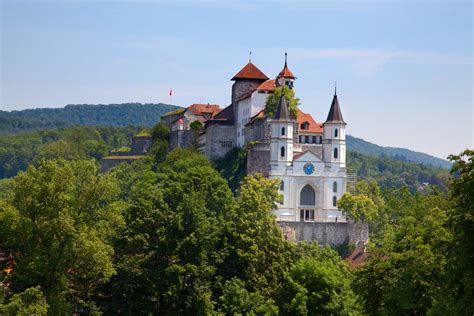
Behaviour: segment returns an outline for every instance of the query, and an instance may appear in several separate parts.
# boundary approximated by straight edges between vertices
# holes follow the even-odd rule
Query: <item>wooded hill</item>
[[[160,120],[162,115],[170,111],[176,110],[180,107],[174,105],[159,103],[158,104],[150,103],[143,104],[139,103],[121,103],[123,104],[93,105],[88,104],[76,105],[67,105],[63,108],[46,108],[30,109],[18,111],[0,111],[0,134],[9,134],[36,131],[47,129],[70,127],[74,125],[95,126],[128,126],[130,125],[152,127]]]
[[[160,103],[156,104],[122,103],[123,104],[93,105],[68,105],[63,108],[49,108],[31,109],[19,111],[0,111],[0,135],[24,133],[47,129],[71,127],[75,125],[94,126],[141,126],[149,128],[156,124],[164,113],[182,108],[178,106]],[[403,148],[386,147],[377,145],[356,137],[347,135],[348,150],[375,157],[387,157],[402,161],[415,162],[449,169],[452,164],[448,161],[422,153]]]

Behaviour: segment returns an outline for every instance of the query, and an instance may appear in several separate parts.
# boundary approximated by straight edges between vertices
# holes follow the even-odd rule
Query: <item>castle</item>
[[[267,99],[278,87],[286,86],[290,89],[294,89],[296,77],[289,68],[286,55],[282,71],[273,80],[268,77],[250,61],[232,78],[231,104],[222,110],[218,105],[204,104],[194,104],[183,110],[166,114],[161,118],[171,128],[170,148],[188,146],[192,144],[212,160],[223,157],[233,147],[244,147],[248,148],[247,165],[247,174],[260,173],[269,178],[277,178],[281,180],[280,191],[283,201],[274,212],[286,238],[301,240],[316,240],[325,244],[340,244],[348,240],[356,243],[367,240],[367,226],[361,223],[350,223],[337,207],[337,202],[346,190],[347,184],[346,161],[346,123],[343,118],[336,91],[333,97],[325,123],[319,123],[310,115],[298,109],[294,118],[288,105],[289,99],[282,93],[276,109],[272,115],[267,115],[265,107]],[[203,127],[198,129],[194,128],[194,124]]]

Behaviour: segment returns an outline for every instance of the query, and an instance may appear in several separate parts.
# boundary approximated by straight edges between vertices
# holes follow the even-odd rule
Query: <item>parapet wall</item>
[[[348,222],[306,222],[284,221],[277,221],[278,225],[282,228],[284,238],[288,240],[299,241],[317,241],[319,244],[324,245],[338,246],[348,241],[357,245],[361,242],[365,244],[368,240],[369,229],[367,223],[358,222],[354,223]]]

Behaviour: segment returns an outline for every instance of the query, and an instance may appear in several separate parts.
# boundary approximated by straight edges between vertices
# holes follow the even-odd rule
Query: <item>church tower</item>
[[[293,89],[295,77],[288,67],[287,62],[287,54],[285,51],[285,62],[284,67],[281,72],[280,72],[276,78],[276,87],[286,85],[291,89]]]
[[[323,123],[324,130],[323,139],[323,154],[325,165],[338,168],[346,168],[346,137],[345,132],[346,124],[343,119],[342,112],[340,108],[336,88],[328,116],[325,123]]]
[[[274,116],[270,123],[271,129],[270,159],[271,169],[274,170],[286,169],[287,166],[290,165],[293,159],[293,136],[294,120],[291,119],[285,95],[282,93]]]

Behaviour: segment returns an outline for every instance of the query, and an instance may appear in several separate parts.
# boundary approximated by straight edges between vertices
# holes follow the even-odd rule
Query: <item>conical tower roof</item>
[[[289,112],[286,100],[286,98],[283,92],[282,92],[274,117],[274,119],[283,120],[288,120],[289,118]]]
[[[339,103],[336,91],[335,91],[334,95],[328,116],[326,120],[326,123],[343,123],[345,124],[339,104]]]

